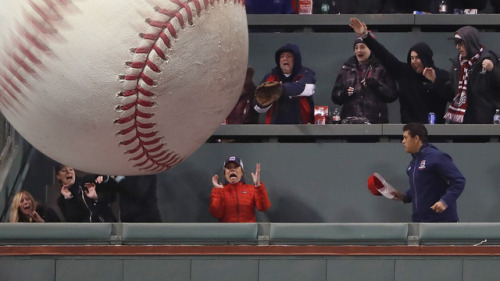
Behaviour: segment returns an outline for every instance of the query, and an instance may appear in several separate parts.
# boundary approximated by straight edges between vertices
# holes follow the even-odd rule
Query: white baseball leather
[[[245,8],[242,0],[17,0],[0,0],[0,110],[19,133],[36,148],[56,161],[83,171],[101,174],[124,175],[152,174],[168,169],[184,160],[205,142],[231,110],[241,94],[248,60],[248,35]]]

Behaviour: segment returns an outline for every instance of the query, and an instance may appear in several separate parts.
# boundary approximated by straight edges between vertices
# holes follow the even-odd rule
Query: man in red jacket
[[[260,163],[256,163],[256,172],[252,174],[254,184],[245,184],[244,169],[241,159],[232,155],[226,159],[223,166],[225,178],[225,184],[223,185],[219,182],[217,174],[212,177],[212,182],[214,186],[211,193],[210,206],[210,213],[221,222],[256,222],[255,211],[255,207],[260,211],[266,211],[271,206],[265,186],[260,180]]]

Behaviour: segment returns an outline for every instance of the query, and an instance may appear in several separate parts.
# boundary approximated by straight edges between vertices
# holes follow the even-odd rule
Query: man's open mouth
[[[237,178],[237,175],[233,173],[232,172],[229,176],[229,178]]]

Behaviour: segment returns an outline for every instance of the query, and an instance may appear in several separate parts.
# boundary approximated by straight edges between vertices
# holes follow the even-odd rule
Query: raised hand
[[[61,189],[61,194],[65,197],[63,198],[68,199],[72,197],[72,195],[69,189],[70,185],[63,185]]]
[[[429,80],[434,83],[435,79],[436,79],[436,75],[435,70],[431,67],[425,67],[422,74]]]
[[[95,180],[95,183],[100,184],[104,181],[104,177],[102,175],[98,176]]]
[[[256,166],[256,171],[254,174],[252,171],[251,175],[252,174],[253,181],[255,186],[260,186],[260,163],[257,163]]]
[[[87,197],[92,199],[97,200],[98,198],[98,196],[96,192],[96,185],[93,183],[86,183],[84,184],[85,188],[84,191]]]
[[[353,29],[354,32],[361,36],[361,35],[365,35],[368,31],[368,29],[365,23],[356,18],[352,18],[351,17],[349,26]]]
[[[212,183],[214,187],[219,188],[223,188],[223,186],[218,180],[218,176],[217,174],[213,176],[212,179]]]

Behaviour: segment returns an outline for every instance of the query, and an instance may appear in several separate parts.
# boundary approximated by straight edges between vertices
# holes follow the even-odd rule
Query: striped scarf
[[[453,100],[450,104],[444,117],[444,118],[452,123],[463,123],[464,116],[467,108],[467,85],[469,69],[477,62],[483,51],[483,47],[482,46],[477,54],[469,60],[466,59],[459,54],[459,59],[461,67],[458,86],[457,93]]]

